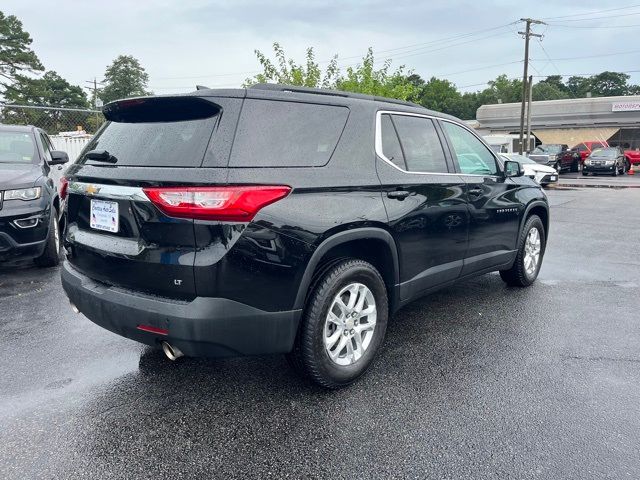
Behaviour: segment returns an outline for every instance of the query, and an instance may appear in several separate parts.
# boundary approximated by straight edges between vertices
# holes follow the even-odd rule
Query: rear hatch
[[[241,98],[205,98],[187,97],[154,97],[116,102],[105,106],[106,123],[87,146],[67,174],[67,228],[65,239],[69,262],[81,273],[106,284],[172,298],[187,299],[195,297],[194,260],[197,245],[194,230],[194,214],[171,211],[171,202],[192,188],[201,185],[224,185],[226,181],[226,165],[230,143],[226,138],[234,129]],[[224,110],[226,124],[222,120]]]

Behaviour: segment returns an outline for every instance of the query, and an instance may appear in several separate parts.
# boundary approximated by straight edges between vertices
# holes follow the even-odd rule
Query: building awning
[[[549,144],[567,144],[570,148],[578,144],[587,141],[606,141],[618,132],[620,128],[612,127],[601,127],[599,128],[577,128],[537,129],[532,132],[542,143]]]

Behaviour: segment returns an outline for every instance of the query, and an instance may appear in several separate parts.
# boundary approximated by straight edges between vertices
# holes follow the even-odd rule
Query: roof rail
[[[420,108],[425,108],[420,105],[411,102],[379,96],[375,96],[336,90],[306,87],[300,86],[265,83],[261,83],[248,87],[252,89],[266,90],[298,93],[302,93],[332,96],[382,102],[402,105]]]

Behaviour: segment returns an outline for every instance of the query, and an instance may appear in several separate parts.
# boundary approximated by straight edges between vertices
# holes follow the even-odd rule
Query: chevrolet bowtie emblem
[[[85,191],[87,194],[92,195],[93,195],[99,192],[101,188],[94,185],[92,185],[90,184],[86,186]]]

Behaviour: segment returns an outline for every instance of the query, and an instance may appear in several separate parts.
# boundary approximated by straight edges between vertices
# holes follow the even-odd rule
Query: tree
[[[88,107],[87,96],[81,87],[72,85],[54,71],[48,71],[40,78],[31,78],[21,74],[16,75],[14,83],[7,87],[4,95],[6,102],[21,105],[46,106],[83,109]],[[76,126],[85,124],[89,113],[54,109],[32,109],[12,108],[8,106],[3,109],[3,121],[7,123],[30,124],[37,125],[53,134],[60,131],[75,130]]]
[[[119,55],[105,71],[104,80],[105,87],[98,93],[101,100],[106,103],[119,99],[137,96],[143,96],[153,94],[147,90],[147,86],[149,77],[145,70],[137,59],[129,55]]]
[[[418,95],[414,96],[419,104],[427,108],[445,113],[456,114],[460,106],[461,95],[456,86],[451,82],[446,80],[433,77],[420,88]]]
[[[569,98],[569,94],[563,89],[562,89],[553,83],[541,81],[533,85],[532,90],[532,101],[551,100]]]
[[[627,83],[630,77],[630,76],[624,73],[606,71],[590,77],[590,89],[593,96],[618,96],[631,94],[629,93],[630,87]]]
[[[551,75],[540,81],[535,85],[542,84],[547,84],[554,88],[558,91],[568,94],[569,93],[569,89],[564,83],[561,75]]]
[[[566,83],[567,88],[571,95],[576,98],[584,98],[590,90],[590,80],[591,79],[577,76],[570,76]]]
[[[369,48],[367,54],[363,59],[362,64],[347,69],[346,76],[339,78],[336,86],[340,90],[398,99],[403,100],[407,100],[412,97],[417,87],[409,80],[411,73],[407,76],[404,72],[404,66],[400,66],[394,71],[390,73],[391,61],[387,59],[379,70],[374,69],[374,58],[372,48]]]
[[[17,75],[23,72],[31,72],[42,71],[44,68],[36,55],[30,48],[32,40],[28,32],[24,31],[22,24],[15,16],[11,15],[7,16],[0,10],[0,86],[5,88],[15,81]]]
[[[522,98],[522,81],[518,79],[509,79],[505,74],[499,76],[494,80],[488,82],[489,87],[481,93],[485,100],[496,100],[487,103],[498,103],[499,100],[503,103],[521,102]]]
[[[275,57],[275,64],[260,51],[255,49],[256,56],[263,69],[263,72],[251,78],[246,79],[244,85],[246,87],[260,83],[271,83],[302,86],[316,88],[334,88],[338,77],[337,55],[333,57],[326,68],[323,75],[318,63],[316,62],[313,47],[306,48],[306,64],[298,64],[292,59],[287,59],[283,49],[277,41],[273,45]]]

